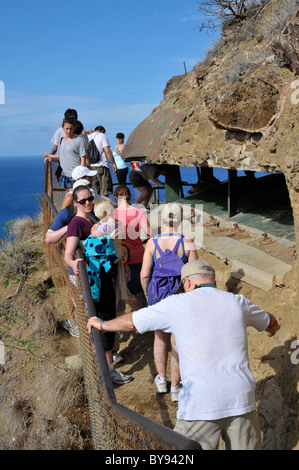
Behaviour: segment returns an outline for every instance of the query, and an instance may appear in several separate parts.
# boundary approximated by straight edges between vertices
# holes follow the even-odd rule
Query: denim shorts
[[[59,185],[64,188],[69,188],[73,187],[74,181],[71,177],[68,177],[63,174],[61,174],[59,178]]]

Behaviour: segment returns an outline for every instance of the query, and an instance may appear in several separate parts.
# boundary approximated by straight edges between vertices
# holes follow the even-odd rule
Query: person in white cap
[[[280,328],[280,319],[261,309],[242,295],[236,295],[216,288],[214,268],[202,260],[193,260],[183,266],[181,273],[181,282],[178,289],[179,294],[170,296],[155,305],[133,312],[125,314],[111,321],[105,322],[96,317],[91,317],[87,323],[88,333],[94,327],[102,331],[130,331],[135,329],[140,333],[158,330],[174,333],[179,354],[181,378],[183,386],[180,392],[178,402],[177,420],[174,430],[199,442],[203,450],[217,450],[221,435],[228,449],[235,450],[261,449],[261,435],[256,411],[255,390],[255,382],[249,367],[246,327],[253,326],[258,332],[267,331],[269,336],[273,336]]]
[[[72,173],[72,178],[76,181],[66,194],[62,204],[61,209],[58,213],[54,220],[52,224],[46,233],[45,240],[46,244],[50,244],[57,243],[66,233],[68,224],[75,215],[75,211],[73,203],[73,193],[74,189],[78,186],[84,186],[88,187],[91,191],[96,201],[98,197],[96,191],[92,187],[92,180],[96,173],[97,172],[93,171],[86,167],[81,166],[77,166]]]
[[[90,170],[88,167],[78,166],[72,171],[72,179],[75,181],[80,180],[78,179],[85,178],[86,180],[86,177],[91,178],[91,182],[92,180],[92,179],[96,174],[97,172],[94,170]]]

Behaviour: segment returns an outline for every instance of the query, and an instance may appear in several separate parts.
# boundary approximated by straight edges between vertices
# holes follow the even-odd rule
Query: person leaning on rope
[[[261,449],[261,435],[256,411],[255,392],[255,383],[249,367],[246,327],[251,326],[260,332],[267,331],[269,336],[273,336],[280,328],[280,320],[261,309],[242,295],[237,295],[220,290],[216,286],[214,269],[204,260],[193,260],[184,265],[181,272],[181,281],[177,294],[170,296],[158,303],[143,309],[125,314],[113,320],[105,322],[100,318],[92,317],[87,321],[87,329],[90,334],[93,326],[103,332],[112,331],[130,331],[135,329],[140,333],[159,330],[174,334],[178,350],[182,388],[178,397],[177,421],[174,430],[199,442],[203,450],[216,450],[221,435],[228,449],[235,450]]]

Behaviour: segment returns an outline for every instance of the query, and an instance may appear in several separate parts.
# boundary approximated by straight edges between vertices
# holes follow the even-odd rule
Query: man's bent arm
[[[123,332],[135,330],[135,326],[133,322],[133,311],[120,316],[112,320],[104,321],[98,317],[94,316],[88,319],[86,328],[90,334],[93,326],[103,332]]]
[[[268,313],[268,314],[270,318],[270,322],[266,330],[264,330],[268,332],[268,336],[270,337],[275,335],[278,330],[279,330],[281,325],[280,320],[282,319],[278,318],[275,318],[272,314]]]

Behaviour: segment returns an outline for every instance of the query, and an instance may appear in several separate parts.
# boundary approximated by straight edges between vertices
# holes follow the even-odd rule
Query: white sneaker
[[[112,356],[113,361],[117,364],[123,361],[124,359],[122,355],[117,353],[113,353]]]
[[[73,320],[73,325],[67,318],[62,324],[63,328],[67,330],[73,337],[79,337],[79,328],[76,322],[74,321]]]
[[[166,378],[162,378],[158,375],[157,375],[154,380],[154,384],[158,393],[167,393],[167,380]]]
[[[177,402],[178,400],[179,393],[182,388],[182,384],[178,384],[176,387],[172,387],[171,385],[171,399],[173,402]]]
[[[128,383],[132,381],[133,379],[133,377],[128,375],[126,375],[121,372],[113,366],[109,366],[110,375],[113,383],[116,384],[120,385]]]

